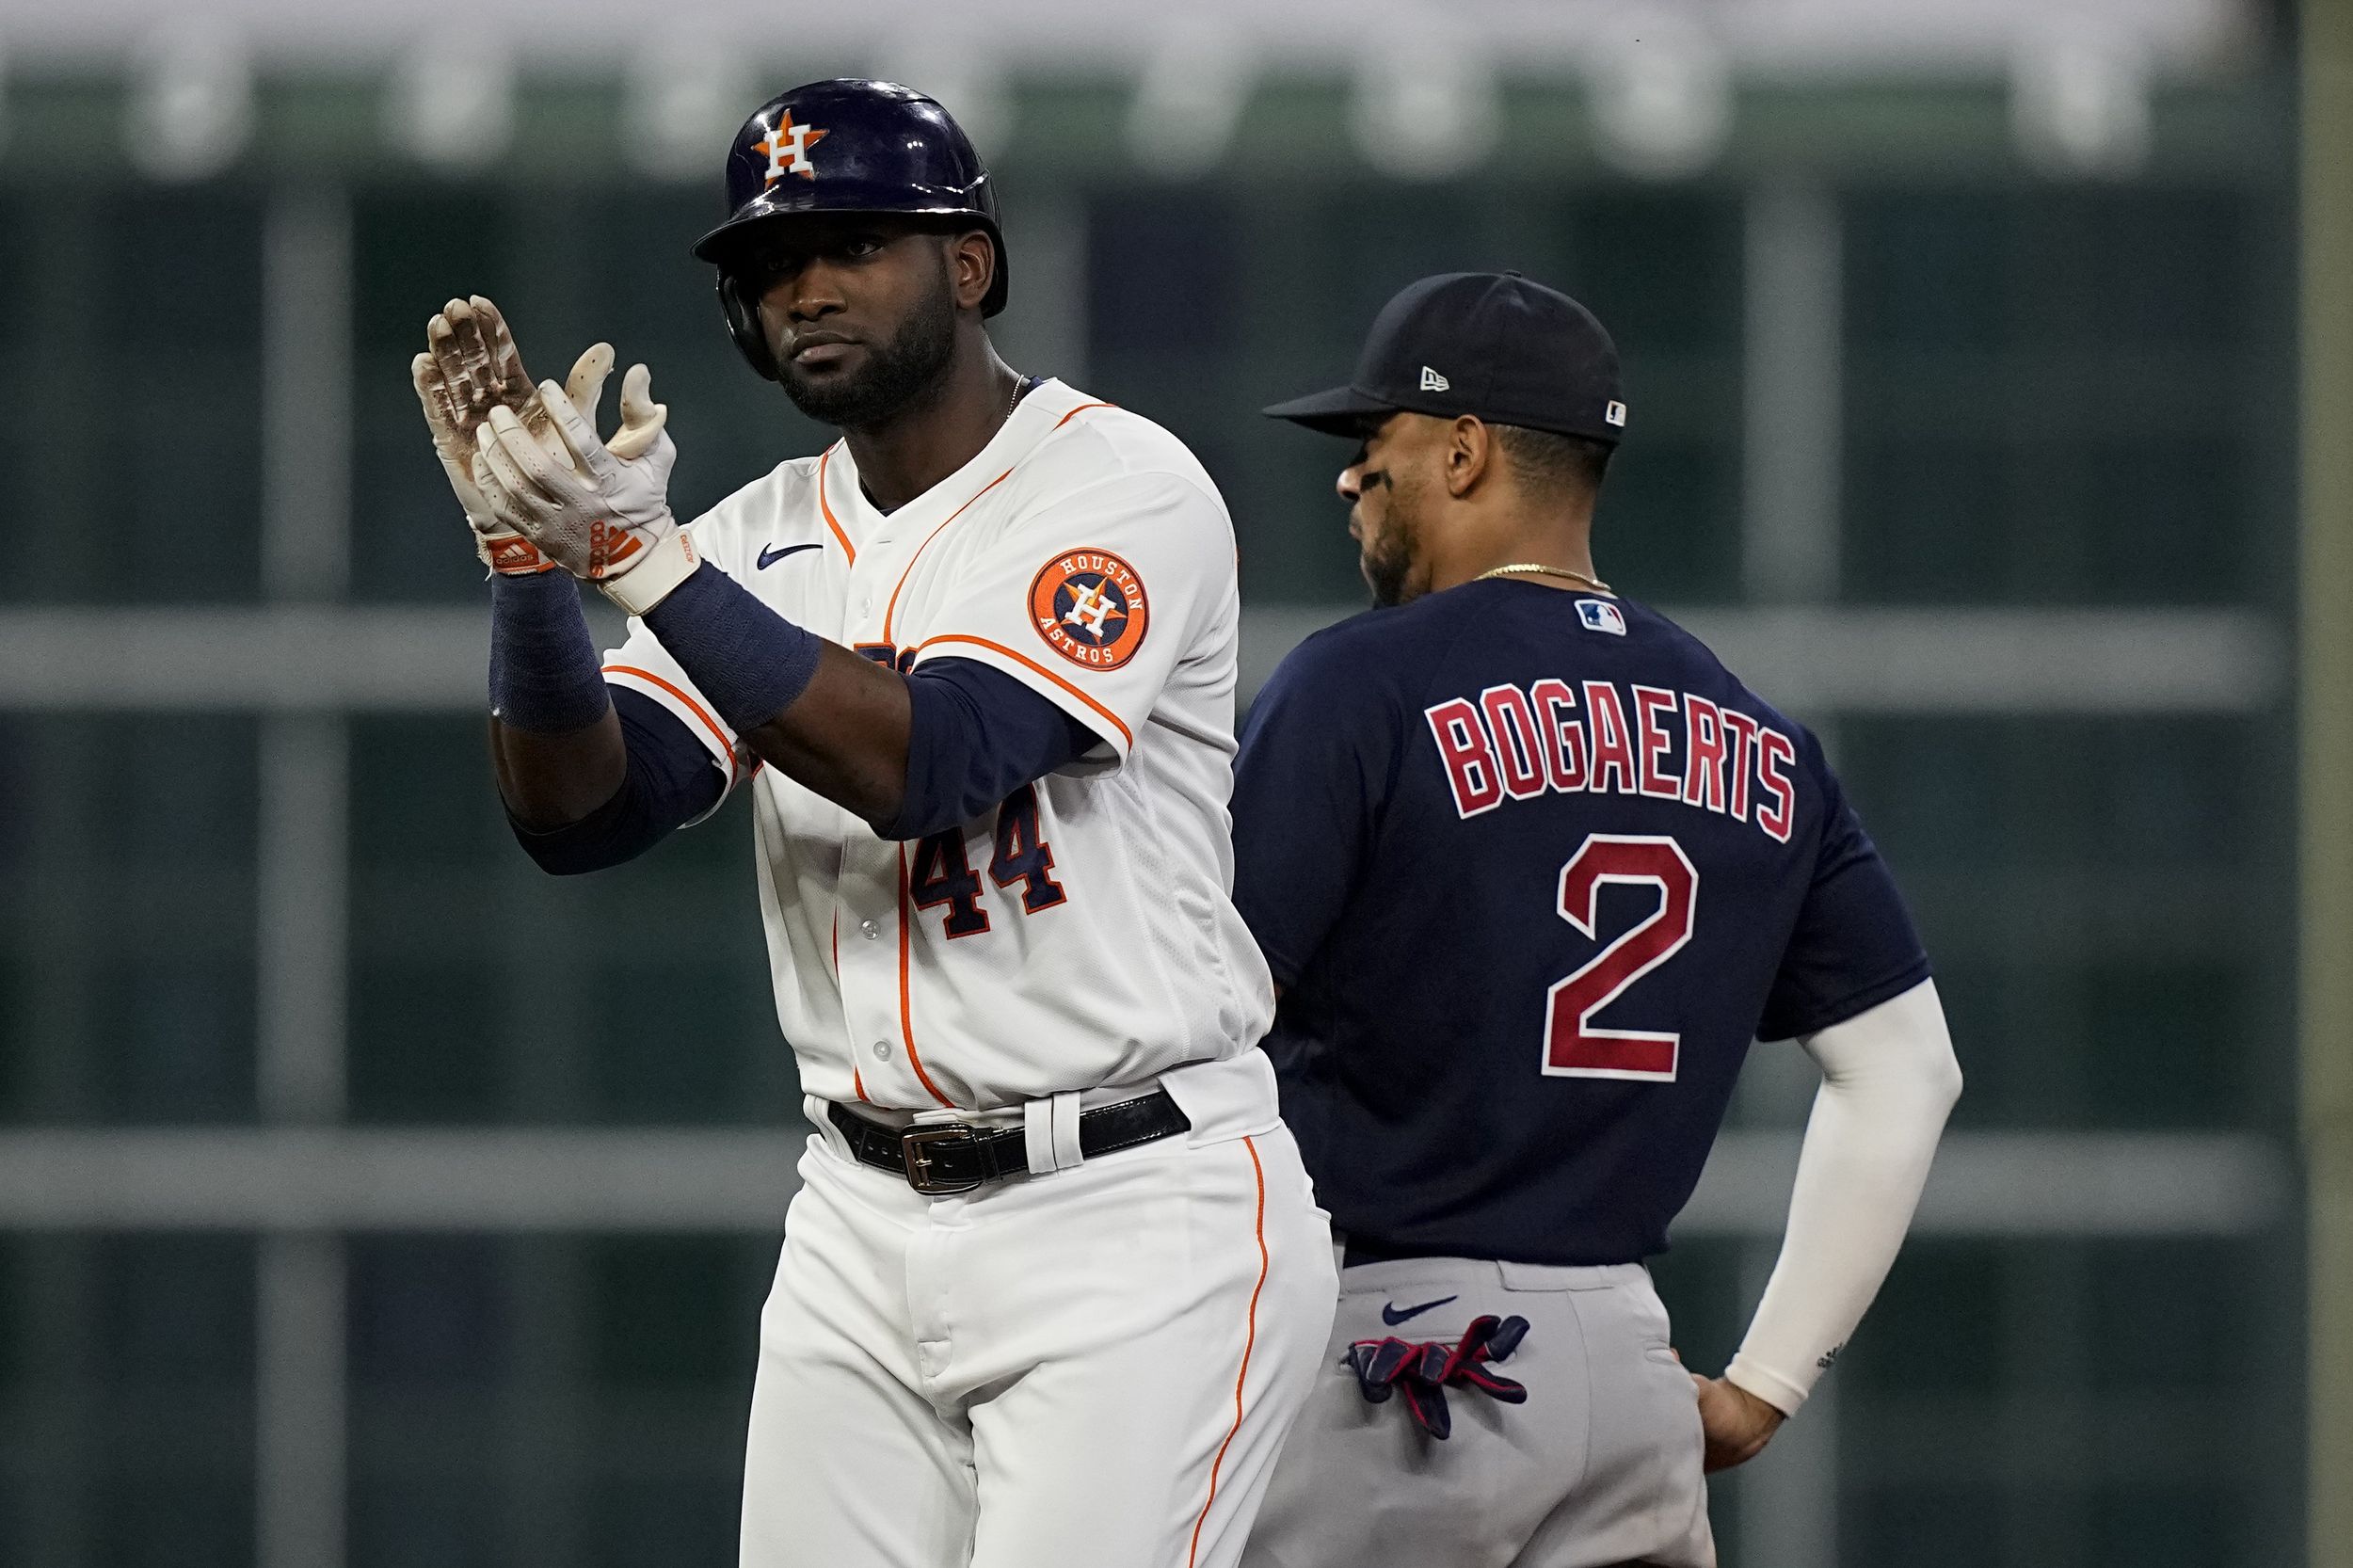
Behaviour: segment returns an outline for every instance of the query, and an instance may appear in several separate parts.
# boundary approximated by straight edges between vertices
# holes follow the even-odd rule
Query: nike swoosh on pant
[[[1391,1326],[1401,1324],[1423,1313],[1455,1301],[1459,1298],[1453,1294],[1449,1296],[1401,1310],[1392,1303],[1383,1304],[1382,1314],[1385,1323]]]

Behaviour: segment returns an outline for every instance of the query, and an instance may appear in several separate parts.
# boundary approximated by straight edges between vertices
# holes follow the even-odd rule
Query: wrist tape
[[[524,575],[496,574],[491,579],[492,609],[488,688],[491,714],[515,728],[540,733],[570,733],[586,728],[601,719],[610,704],[598,657],[572,578],[561,571]]]
[[[801,696],[815,673],[824,640],[778,616],[712,564],[705,563],[644,615],[644,621],[733,731],[741,735],[769,721]]]

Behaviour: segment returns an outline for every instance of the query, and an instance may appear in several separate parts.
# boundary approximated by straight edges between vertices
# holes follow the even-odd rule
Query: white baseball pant
[[[1329,1231],[1289,1131],[1274,1121],[1252,1136],[1179,1136],[955,1196],[924,1197],[892,1175],[855,1163],[817,1106],[773,1291],[764,1308],[747,1446],[741,1558],[744,1568],[1223,1568],[1237,1563],[1276,1456],[1321,1362],[1337,1290]]]

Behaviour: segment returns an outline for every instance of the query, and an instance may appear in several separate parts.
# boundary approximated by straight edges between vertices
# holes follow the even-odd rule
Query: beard
[[[1380,524],[1360,551],[1360,568],[1377,607],[1395,607],[1417,596],[1408,584],[1415,567],[1420,522],[1421,485],[1393,469],[1384,477],[1390,495]]]
[[[779,361],[779,379],[789,398],[806,417],[842,429],[869,428],[886,424],[936,395],[954,350],[956,316],[944,264],[939,287],[928,293],[888,342],[871,350],[866,365],[850,376],[815,382],[807,379],[788,359]]]

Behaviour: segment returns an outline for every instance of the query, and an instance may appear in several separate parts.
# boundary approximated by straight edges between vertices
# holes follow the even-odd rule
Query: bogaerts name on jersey
[[[1496,684],[1473,698],[1455,697],[1425,709],[1459,815],[1465,818],[1550,792],[1616,793],[1671,801],[1753,824],[1776,841],[1787,842],[1795,821],[1795,744],[1791,738],[1751,715],[1698,696],[1653,686],[1546,678],[1525,687]]]

